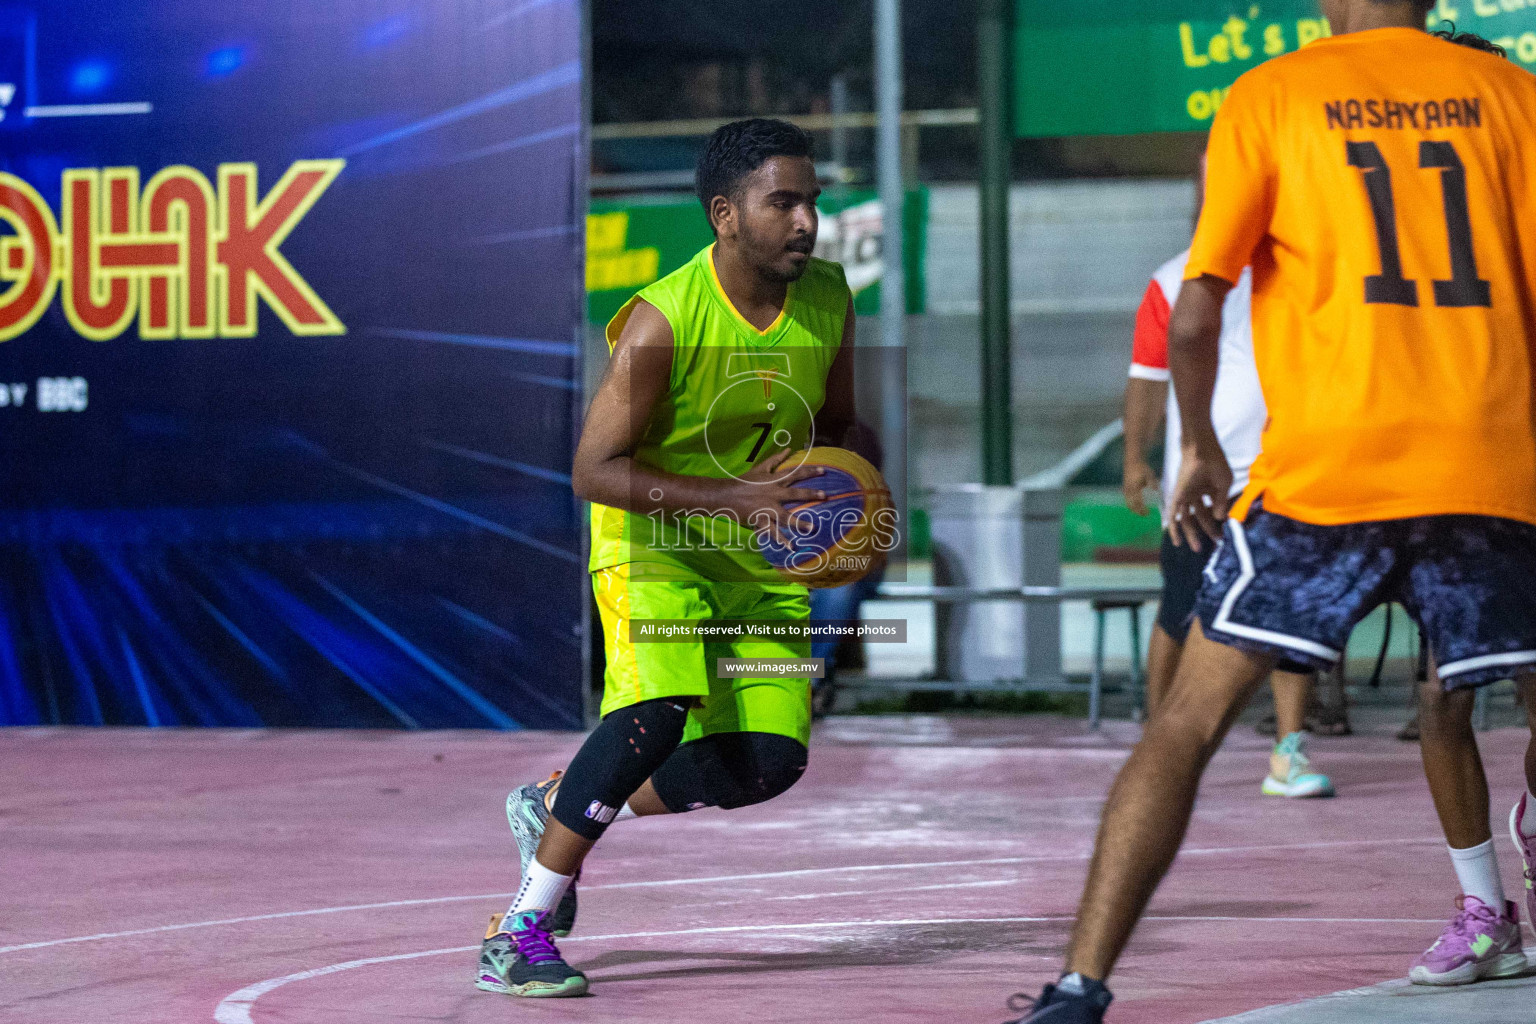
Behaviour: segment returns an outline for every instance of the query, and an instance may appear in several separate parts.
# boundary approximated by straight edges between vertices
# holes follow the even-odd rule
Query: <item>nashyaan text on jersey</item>
[[[1483,128],[1482,101],[1477,96],[1415,102],[1401,102],[1388,99],[1348,99],[1323,103],[1329,130],[1345,130],[1359,128],[1402,130],[1424,130],[1450,127]]]

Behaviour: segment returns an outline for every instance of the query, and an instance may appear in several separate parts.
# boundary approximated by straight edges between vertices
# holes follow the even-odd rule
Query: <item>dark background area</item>
[[[592,0],[593,123],[829,113],[831,81],[836,74],[847,74],[852,111],[873,110],[873,6],[870,0],[784,0],[771,4],[651,0],[640,18],[630,0]],[[907,110],[968,108],[976,106],[978,0],[904,0],[903,9],[904,89]],[[1201,132],[1123,137],[1019,140],[1014,147],[1015,175],[1022,179],[1185,175],[1204,141]],[[594,171],[610,172],[687,168],[696,157],[700,137],[600,142],[594,146]],[[927,181],[975,180],[978,155],[975,127],[924,128],[919,139],[918,176]],[[867,181],[872,177],[872,132],[854,130],[850,139],[852,160]],[[827,133],[818,133],[819,156],[829,154]]]
[[[577,0],[515,5],[444,0],[364,0],[212,5],[195,0],[49,0],[41,5],[0,5],[0,38],[21,42],[1,53],[0,81],[22,83],[24,106],[152,105],[150,112],[7,117],[0,125],[0,169],[32,184],[59,217],[60,175],[69,168],[137,167],[141,189],[163,166],[188,164],[218,189],[220,164],[252,162],[263,199],[296,159],[345,159],[346,165],[278,249],[345,326],[345,334],[299,338],[259,299],[255,337],[142,339],[136,318],[114,338],[88,341],[65,320],[62,287],[37,325],[0,346],[0,382],[29,382],[32,400],[0,411],[0,723],[579,728],[584,721],[581,624],[587,584],[581,541],[585,522],[568,486],[578,407],[582,310],[580,229],[585,206],[580,11]],[[37,406],[37,379],[85,378],[90,402],[82,412],[46,412]]]

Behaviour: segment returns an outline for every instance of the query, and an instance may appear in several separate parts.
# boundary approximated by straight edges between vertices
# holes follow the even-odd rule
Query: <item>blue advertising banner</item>
[[[274,0],[216,3],[198,0],[0,2],[0,724],[580,728],[583,718],[584,524],[568,478],[578,408],[586,166],[580,0]]]

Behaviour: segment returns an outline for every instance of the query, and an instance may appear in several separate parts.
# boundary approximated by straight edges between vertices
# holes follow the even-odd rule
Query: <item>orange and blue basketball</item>
[[[759,534],[758,542],[764,556],[786,580],[815,588],[831,588],[857,581],[883,564],[896,539],[896,521],[890,491],[878,470],[864,458],[846,449],[816,446],[798,465],[823,468],[823,475],[801,481],[797,487],[825,491],[826,499],[784,505],[790,515],[792,544],[788,547],[778,544],[767,534]],[[797,468],[797,460],[791,458],[785,466]]]

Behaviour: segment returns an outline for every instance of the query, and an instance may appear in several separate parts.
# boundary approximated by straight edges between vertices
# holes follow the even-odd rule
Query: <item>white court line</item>
[[[833,873],[875,872],[907,869],[1082,861],[1091,859],[1091,851],[1070,854],[941,861],[910,864],[858,865],[829,868],[796,869],[773,872],[720,876],[704,879],[692,878],[616,883],[589,887],[593,889],[618,889],[664,887],[693,884],[700,882],[733,881],[794,877]],[[1359,840],[1185,849],[1179,852],[1180,857],[1276,851],[1292,851],[1362,846],[1438,844],[1444,840],[1437,838],[1406,838],[1402,839]]]
[[[349,905],[175,924],[108,933],[104,933],[42,941],[0,947],[0,954],[68,944],[97,941],[175,931],[360,910],[476,900],[504,898],[515,894],[509,892],[467,896],[458,896],[392,901],[357,905]]]
[[[843,928],[892,927],[940,924],[1024,923],[1066,923],[1072,917],[948,918],[799,923],[764,925],[726,926],[565,938],[562,943],[718,934]],[[254,1024],[251,1013],[259,997],[284,985],[370,965],[479,950],[477,944],[355,960],[299,972],[249,985],[225,997],[217,1006],[213,1018],[216,1024]],[[1148,916],[1143,921],[1239,921],[1253,923],[1442,923],[1438,920],[1356,918],[1278,918],[1203,916]]]
[[[892,889],[843,891],[792,895],[773,897],[760,897],[743,900],[725,901],[711,905],[715,906],[725,906],[752,903],[782,901],[797,901],[828,898],[871,895],[887,895],[969,888],[998,887],[1027,884],[1027,879],[1007,879],[940,884]]]
[[[151,102],[126,102],[116,103],[31,106],[24,108],[24,116],[29,117],[55,117],[104,116],[152,113],[153,106]]]
[[[1070,854],[833,867],[618,883],[584,886],[582,891],[664,887],[846,873],[916,870],[931,868],[1084,861],[1090,859],[1091,852]],[[0,947],[1,954],[72,944],[176,931],[354,911],[506,898],[513,892],[401,900],[338,906],[173,924],[115,932],[37,941]],[[1439,844],[1440,838],[1403,838],[1397,839],[1360,840],[1187,849],[1180,852],[1180,857],[1255,852],[1292,851],[1363,846]]]

